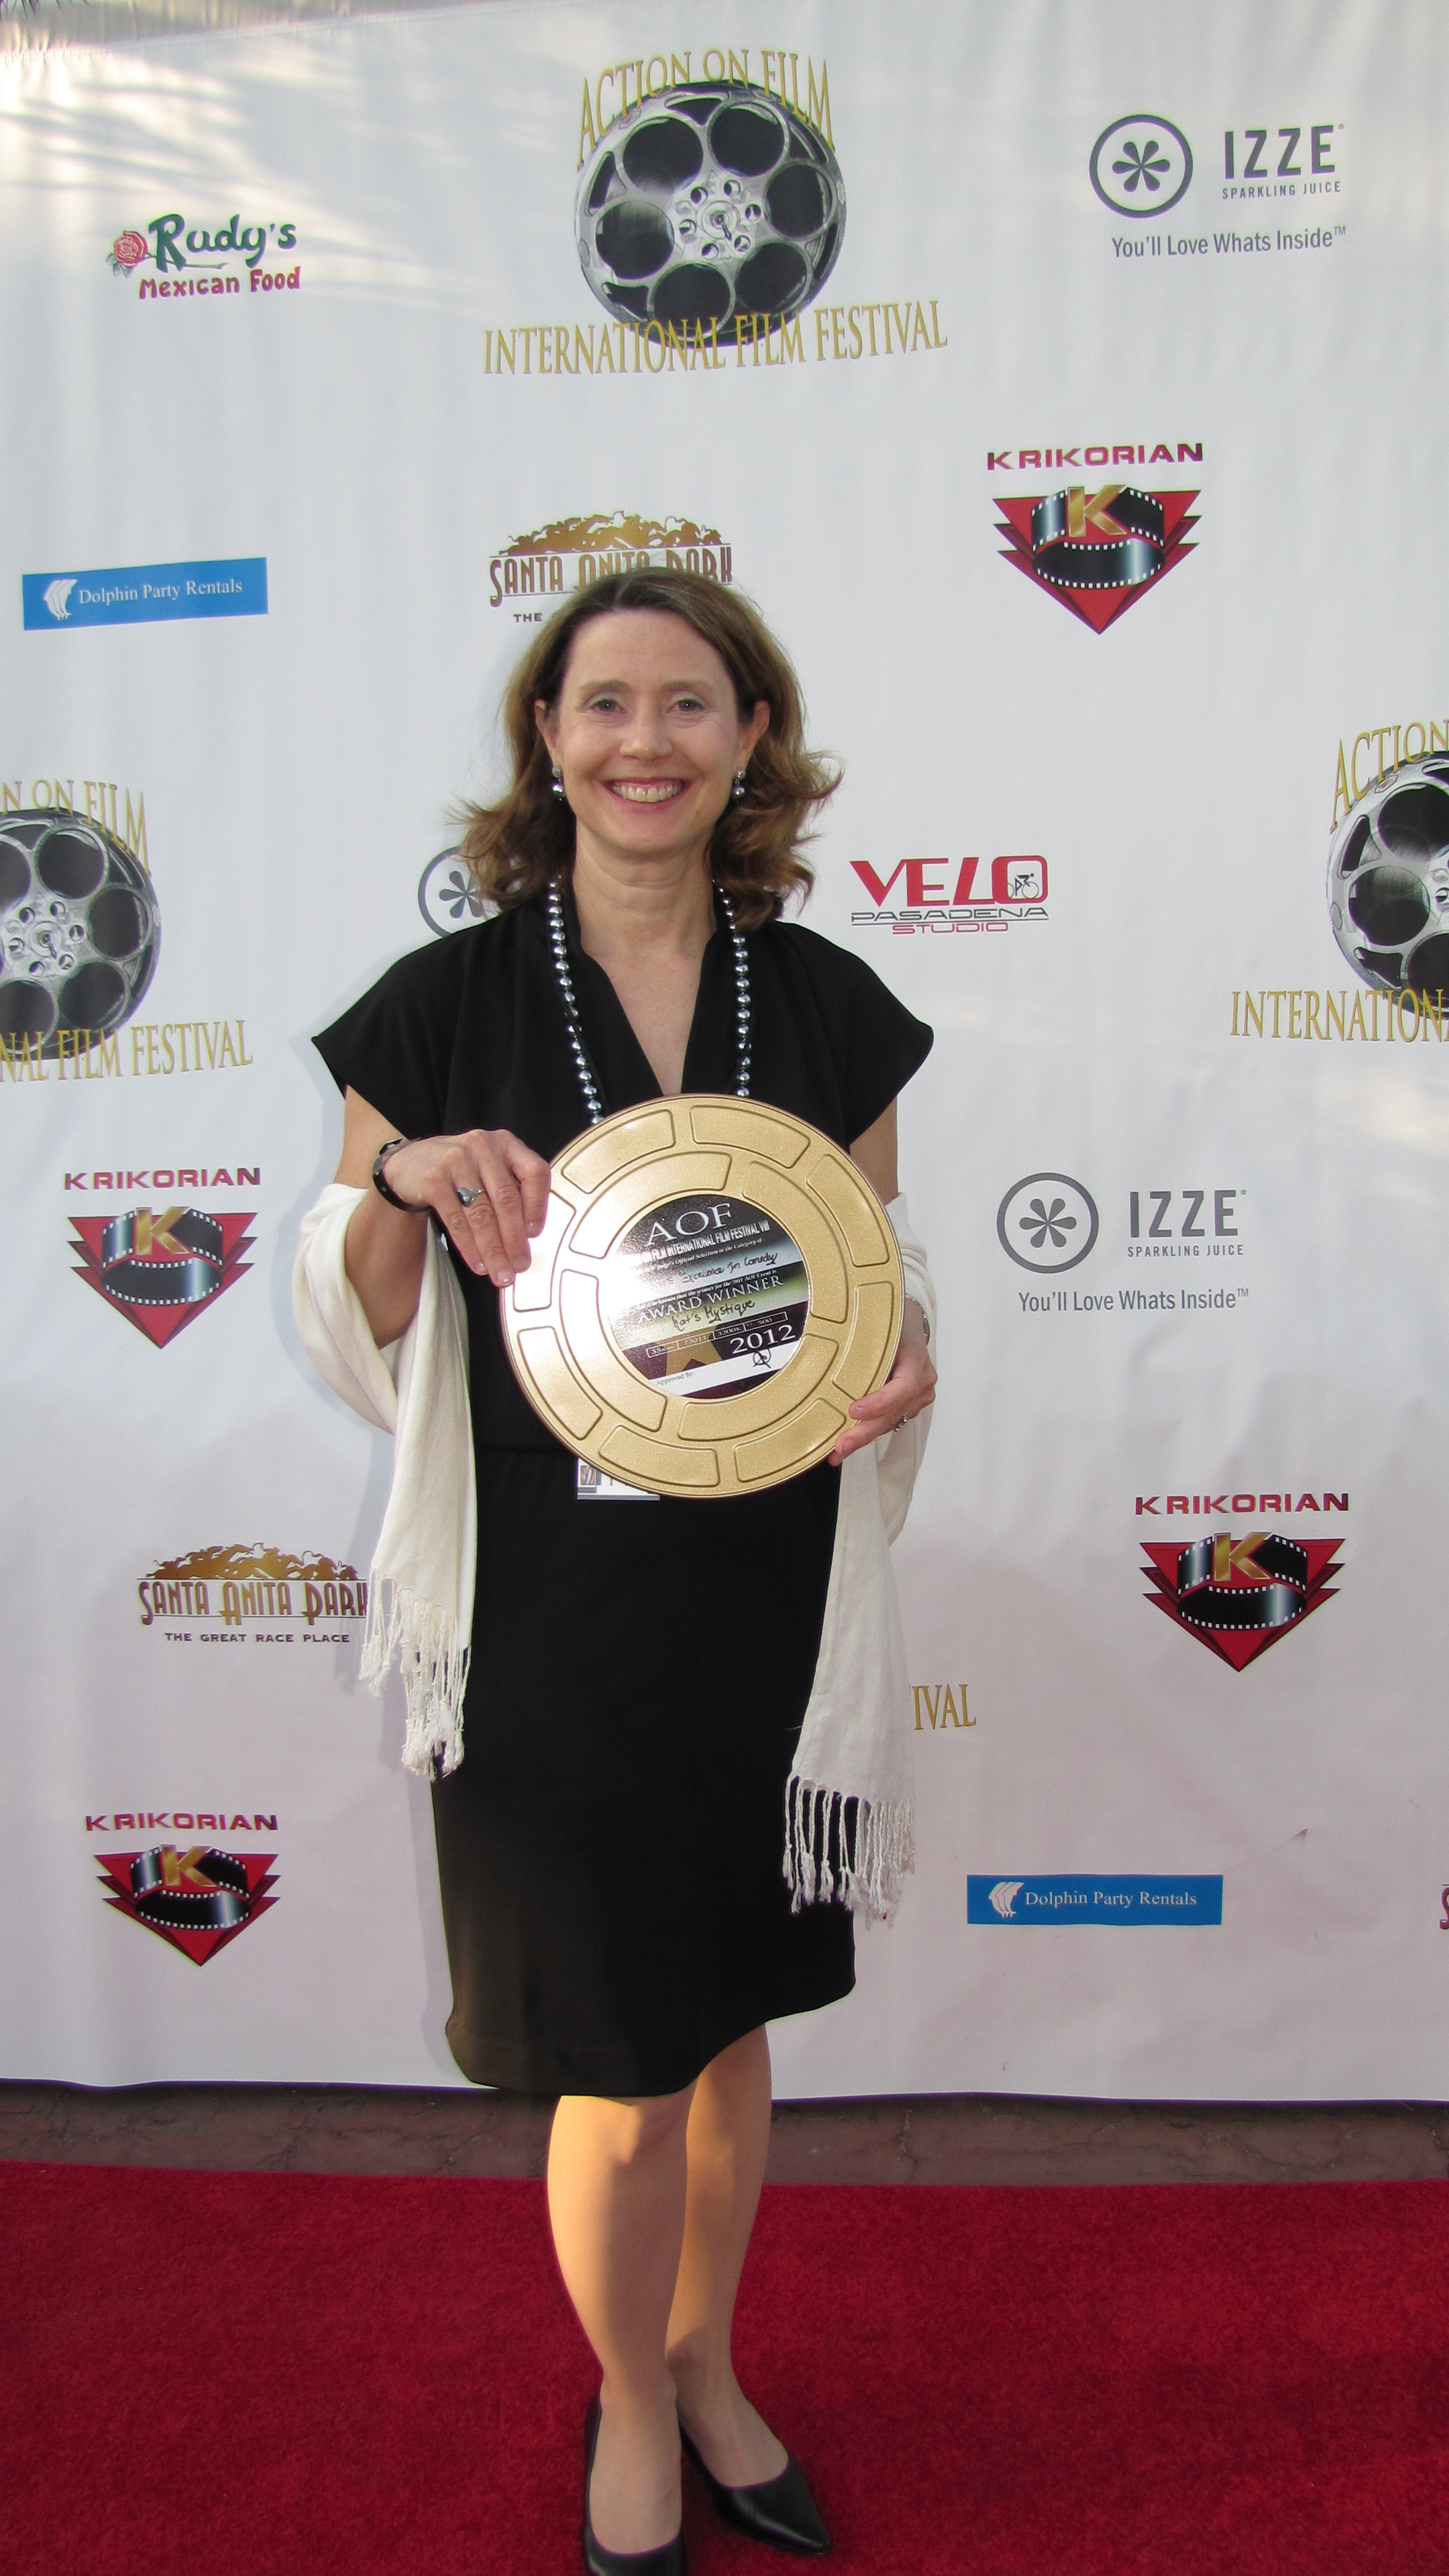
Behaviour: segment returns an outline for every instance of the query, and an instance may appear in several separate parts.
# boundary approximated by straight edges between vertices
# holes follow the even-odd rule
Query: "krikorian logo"
[[[105,1904],[146,1927],[197,1965],[204,1965],[278,1901],[270,1892],[276,1883],[272,1868],[276,1853],[241,1853],[198,1841],[185,1847],[170,1841],[147,1847],[96,1854]],[[167,1816],[143,1818],[116,1817],[113,1830],[137,1823],[165,1825]],[[276,1818],[255,1819],[257,1829],[276,1832]],[[250,1830],[246,1817],[235,1817],[231,1829]],[[204,1829],[216,1824],[213,1817],[199,1817],[194,1822]],[[192,1830],[192,1817],[174,1819],[183,1830]],[[88,1831],[104,1824],[104,1819],[88,1819]]]
[[[546,610],[522,604],[542,598],[550,605],[606,576],[633,570],[676,568],[702,573],[727,585],[732,581],[733,550],[717,530],[686,519],[661,520],[622,510],[563,519],[511,540],[490,562],[490,605],[511,607],[515,622],[541,622]]]
[[[1117,215],[1137,219],[1162,215],[1176,206],[1186,193],[1193,176],[1193,155],[1185,134],[1167,118],[1136,114],[1117,119],[1103,131],[1092,148],[1089,164],[1090,184],[1101,202]]]
[[[1042,854],[1002,854],[989,861],[989,876],[983,877],[980,856],[900,859],[885,877],[869,862],[858,860],[849,863],[876,908],[852,912],[852,925],[888,928],[893,935],[1005,933],[1014,926],[1047,921],[1048,863]],[[904,880],[893,908],[889,899]]]
[[[1135,1926],[1221,1926],[1223,1877],[1089,1874],[999,1878],[972,1874],[968,1876],[967,1922],[972,1925]]]
[[[116,236],[107,255],[112,272],[128,281],[138,270],[154,265],[155,274],[139,278],[137,292],[141,301],[241,294],[244,275],[249,295],[301,286],[300,264],[271,271],[262,266],[270,245],[275,255],[287,254],[297,246],[296,222],[242,224],[236,212],[213,229],[191,225],[183,214],[169,211],[141,227],[124,227]]]
[[[1012,1185],[1001,1201],[995,1225],[1001,1246],[1018,1266],[1037,1273],[1057,1273],[1073,1269],[1089,1256],[1098,1238],[1099,1220],[1096,1204],[1084,1185],[1062,1173],[1034,1173]]]
[[[241,1256],[251,1248],[254,1213],[215,1213],[179,1204],[156,1210],[143,1205],[109,1217],[75,1217],[71,1249],[83,1256],[76,1273],[159,1349],[218,1300],[251,1266]]]
[[[1341,1541],[1300,1540],[1272,1530],[1256,1530],[1236,1538],[1228,1529],[1183,1544],[1143,1543],[1153,1590],[1144,1596],[1187,1633],[1237,1672],[1280,1640],[1335,1594],[1327,1578],[1342,1570],[1335,1564]]]
[[[997,497],[998,533],[1008,538],[1003,557],[1099,635],[1194,551],[1189,532],[1199,524],[1190,513],[1199,491],[1139,487],[1129,482],[1108,482],[1090,492],[1083,483],[1048,493]],[[1089,462],[1105,456],[1104,446],[1085,450]]]

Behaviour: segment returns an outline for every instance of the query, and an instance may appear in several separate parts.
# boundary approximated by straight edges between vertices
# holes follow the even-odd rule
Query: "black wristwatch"
[[[385,1176],[384,1167],[388,1158],[410,1140],[397,1137],[385,1142],[374,1159],[371,1175],[374,1187],[389,1204],[404,1213],[429,1215],[432,1211],[429,1206],[406,1202],[391,1188]]]

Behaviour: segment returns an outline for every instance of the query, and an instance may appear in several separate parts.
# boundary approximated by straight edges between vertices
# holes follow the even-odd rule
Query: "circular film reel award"
[[[528,1268],[501,1297],[504,1334],[515,1371],[533,1407],[570,1449],[615,1479],[672,1497],[720,1499],[781,1483],[827,1457],[848,1421],[848,1404],[882,1386],[895,1358],[902,1323],[903,1281],[899,1252],[884,1208],[850,1157],[809,1124],[768,1107],[723,1096],[686,1095],[618,1112],[573,1141],[553,1163],[548,1215]]]

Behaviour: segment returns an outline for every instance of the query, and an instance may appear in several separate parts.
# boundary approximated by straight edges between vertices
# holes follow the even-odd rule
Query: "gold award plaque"
[[[514,1369],[532,1406],[569,1449],[615,1479],[667,1496],[712,1499],[761,1490],[803,1472],[828,1455],[849,1418],[849,1403],[879,1388],[891,1371],[902,1327],[904,1277],[886,1210],[849,1156],[811,1125],[765,1105],[721,1095],[680,1095],[621,1111],[577,1137],[553,1163],[547,1217],[529,1266],[500,1297],[505,1338]]]

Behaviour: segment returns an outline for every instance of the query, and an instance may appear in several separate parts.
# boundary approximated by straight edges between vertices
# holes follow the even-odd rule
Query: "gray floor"
[[[991,2096],[783,2104],[775,2112],[769,2172],[772,2181],[1019,2184],[1096,2184],[1449,2178],[1449,2106],[1416,2104],[1291,2105],[1149,2104]],[[0,2082],[0,2159],[235,2170],[431,2175],[535,2176],[543,2171],[550,2103],[477,2092],[335,2087],[160,2085],[100,2090],[50,2083]]]

